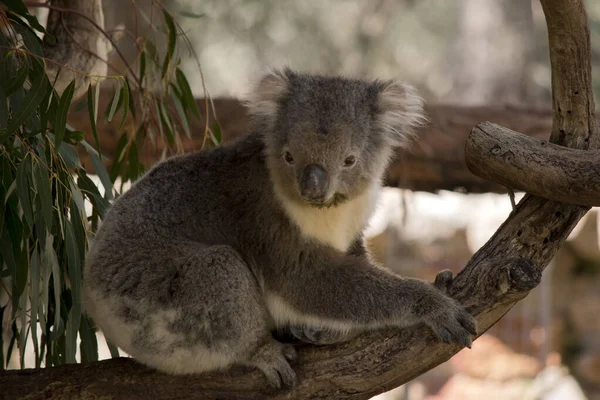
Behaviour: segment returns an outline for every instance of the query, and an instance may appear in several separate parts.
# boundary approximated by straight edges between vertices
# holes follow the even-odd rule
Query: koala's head
[[[371,81],[303,74],[287,69],[266,74],[260,81],[246,103],[250,113],[258,123],[263,132],[267,162],[273,182],[278,192],[290,200],[318,207],[329,207],[351,199],[363,193],[374,184],[379,184],[394,148],[406,146],[414,135],[415,128],[424,122],[422,102],[413,88],[395,81]]]

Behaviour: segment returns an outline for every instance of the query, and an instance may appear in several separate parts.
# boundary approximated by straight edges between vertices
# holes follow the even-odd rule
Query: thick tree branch
[[[200,376],[170,377],[140,366],[129,360],[117,359],[85,366],[72,365],[44,370],[9,371],[0,374],[1,395],[11,399],[25,398],[32,399],[140,398],[263,399],[366,399],[404,383],[443,362],[460,350],[457,346],[439,343],[424,325],[399,331],[382,331],[364,335],[344,345],[320,347],[305,346],[300,349],[300,364],[296,367],[301,381],[291,390],[270,392],[257,371],[237,369],[223,373]],[[588,208],[563,204],[527,195],[489,241],[473,257],[450,286],[449,293],[464,304],[477,319],[479,333],[484,332],[539,283],[542,272],[580,218],[587,212]],[[552,65],[554,108],[553,140],[570,147],[582,148],[598,142],[591,85],[589,34],[583,0],[541,0],[548,22]],[[574,29],[561,30],[563,25]]]
[[[494,124],[487,122],[478,125],[473,129],[466,143],[466,163],[471,172],[485,179],[496,182],[508,187],[549,199],[565,203],[586,206],[600,206],[600,151],[589,151],[570,149],[541,140],[537,140]]]
[[[443,104],[427,104],[426,109],[430,122],[420,133],[420,139],[411,151],[399,151],[387,172],[385,183],[389,186],[421,191],[458,190],[473,193],[493,192],[506,193],[506,188],[499,184],[480,178],[468,170],[464,159],[465,142],[472,128],[481,121],[490,121],[532,137],[546,141],[552,129],[552,110],[527,109],[501,106],[471,107]],[[232,98],[217,98],[213,100],[222,130],[223,142],[227,143],[251,131],[251,126],[244,107],[239,100]],[[97,122],[101,150],[107,157],[107,167],[113,157],[121,133],[118,129],[120,122],[119,113],[110,123],[101,117]],[[205,116],[204,98],[197,98],[197,102],[203,118],[191,120],[192,138],[188,139],[184,134],[181,138],[183,147],[187,152],[201,149],[206,121]],[[77,129],[88,132],[88,141],[93,142],[88,113],[85,107],[81,108],[73,107],[68,122]],[[159,142],[155,148],[147,142],[144,148],[140,149],[140,159],[146,167],[153,165],[161,156],[165,146]],[[112,99],[111,89],[101,89],[99,109],[107,109]],[[87,169],[93,171],[87,151],[81,147],[79,156]],[[210,112],[208,125],[212,126],[214,122],[213,116]]]

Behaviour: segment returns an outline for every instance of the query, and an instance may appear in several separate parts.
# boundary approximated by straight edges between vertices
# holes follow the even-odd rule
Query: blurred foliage
[[[461,74],[466,73],[466,80],[473,76],[471,71],[462,70],[460,65],[471,61],[461,42],[462,38],[477,40],[479,35],[464,32],[466,0],[445,1],[433,0],[330,0],[325,2],[317,0],[169,0],[173,7],[201,10],[204,16],[201,22],[181,19],[181,24],[196,47],[213,96],[241,95],[247,91],[250,80],[267,66],[289,65],[295,68],[322,72],[407,80],[418,87],[427,101],[463,103],[465,97],[459,96]],[[551,85],[546,24],[539,0],[474,0],[487,5],[501,7],[500,11],[482,25],[489,31],[491,41],[481,50],[489,60],[488,68],[477,69],[479,76],[500,72],[498,87],[516,91],[521,84],[528,97],[521,99],[523,105],[548,107],[551,103]],[[600,99],[600,0],[585,0],[590,22],[595,95]],[[514,3],[531,8],[531,12],[507,16],[502,11]],[[510,58],[518,47],[523,48],[524,60]],[[187,72],[195,63],[183,58],[182,69]],[[108,16],[115,22],[129,23],[123,15]],[[191,80],[192,89],[200,96],[200,81]],[[526,32],[530,37],[511,37],[510,32]],[[532,43],[531,49],[523,45],[526,40]]]
[[[89,76],[92,82],[83,101],[89,112],[95,145],[85,142],[83,132],[72,129],[67,123],[67,114],[74,100],[75,79],[60,95],[46,73],[46,64],[54,61],[43,58],[41,41],[36,32],[45,33],[35,16],[30,15],[22,0],[4,1],[5,8],[0,17],[4,28],[0,34],[0,158],[0,251],[0,326],[9,327],[10,335],[0,335],[0,369],[5,368],[18,352],[21,367],[25,367],[24,356],[29,342],[33,349],[36,367],[98,360],[98,346],[93,323],[82,310],[82,270],[89,241],[114,199],[120,195],[114,183],[119,180],[123,183],[136,180],[145,170],[138,157],[137,150],[148,137],[156,136],[174,148],[181,134],[190,135],[190,119],[200,116],[188,82],[180,68],[180,42],[186,38],[170,13],[155,2],[163,17],[162,23],[153,27],[165,37],[166,47],[161,53],[152,38],[140,39],[137,57],[138,71],[129,68],[128,75],[103,77]],[[120,124],[122,132],[110,172],[104,166],[95,125],[98,118],[113,119],[119,110],[122,114]],[[100,80],[112,80],[114,92],[103,117],[98,109]],[[99,188],[81,164],[76,149],[81,146],[86,149],[103,188]],[[133,122],[133,136],[122,128],[129,114]],[[61,65],[61,74],[82,73]],[[117,348],[109,345],[112,355],[118,355]],[[211,129],[204,132],[214,139]]]

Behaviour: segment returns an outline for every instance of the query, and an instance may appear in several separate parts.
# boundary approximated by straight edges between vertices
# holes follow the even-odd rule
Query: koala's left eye
[[[356,162],[356,158],[353,156],[348,156],[344,161],[344,165],[345,167],[349,167],[353,166]]]

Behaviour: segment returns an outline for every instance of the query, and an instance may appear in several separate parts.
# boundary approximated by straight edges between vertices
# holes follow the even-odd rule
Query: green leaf
[[[81,289],[82,285],[81,272],[82,265],[77,243],[71,221],[67,219],[66,224],[66,235],[65,239],[68,265],[68,273],[70,284],[72,300],[71,308],[67,323],[66,340],[67,362],[76,363],[75,357],[78,331],[80,326],[82,311],[81,307],[82,301]]]
[[[51,179],[48,171],[45,166],[40,163],[36,163],[34,166],[34,176],[36,183],[36,188],[41,201],[42,210],[35,210],[39,213],[41,211],[44,218],[44,221],[49,230],[51,229],[53,220],[53,202],[51,188]]]
[[[2,4],[3,2],[8,8],[10,10],[19,15],[23,16],[29,14],[28,10],[25,4],[20,0],[2,0]]]
[[[108,341],[108,340],[105,336],[105,341],[109,350],[110,354],[111,354],[111,358],[118,358],[119,356],[119,352],[118,348],[115,345]]]
[[[9,116],[8,106],[8,102],[7,97],[2,88],[0,86],[0,129],[4,129],[7,127],[7,123]]]
[[[78,144],[83,140],[85,133],[84,131],[80,130],[74,130],[70,129],[67,125],[67,129],[64,136],[63,141],[74,146]]]
[[[205,17],[206,14],[199,14],[187,11],[180,11],[179,14],[184,17],[196,19],[199,19]]]
[[[81,167],[81,163],[77,152],[70,144],[66,144],[60,147],[59,152],[60,155],[64,160],[67,165],[67,167],[72,168]]]
[[[47,239],[47,244],[42,256],[45,265],[50,267],[52,277],[52,281],[55,309],[54,314],[53,329],[51,337],[52,341],[62,333],[60,328],[62,324],[64,330],[64,325],[62,321],[59,309],[61,302],[62,280],[59,262],[53,245],[53,241],[50,236],[48,241]],[[48,286],[51,282],[47,282]]]
[[[98,346],[96,333],[93,328],[92,324],[90,320],[87,316],[83,315],[80,326],[79,333],[81,340],[80,346],[81,362],[84,363],[88,363],[98,361]]]
[[[71,221],[74,235],[75,239],[77,243],[77,248],[80,256],[82,269],[85,262],[86,249],[87,239],[87,235],[86,228],[88,224],[88,220],[85,208],[81,209],[76,205],[74,200],[72,198],[70,207],[72,211],[78,208],[79,212],[73,212],[72,215],[76,215],[77,218],[73,217]]]
[[[2,228],[1,235],[0,252],[5,263],[11,276],[16,276],[17,267],[14,255],[12,241],[9,233],[5,223]]]
[[[44,221],[44,216],[43,218],[44,213],[39,210],[43,210],[42,203],[42,198],[37,195],[35,203],[35,237],[38,239],[40,247],[44,249],[45,245],[46,235],[48,231],[52,229],[52,226],[48,227]]]
[[[46,33],[45,29],[39,22],[35,16],[29,14],[28,10],[23,1],[19,0],[2,0],[3,3],[7,5],[10,10],[26,19],[32,27],[41,32]]]
[[[39,37],[27,26],[19,21],[14,21],[14,23],[12,24],[17,32],[22,35],[23,41],[27,50],[34,54],[43,58],[42,43]],[[34,60],[41,61],[36,58],[34,56]]]
[[[29,330],[26,325],[20,327],[21,328],[19,333],[18,342],[20,365],[25,366],[25,358],[28,332]],[[26,292],[22,294],[19,299],[18,312],[18,316],[19,320],[23,321],[27,321],[27,310],[29,297],[27,294],[27,290],[24,291]]]
[[[168,70],[168,67],[171,60],[175,51],[176,39],[177,34],[175,26],[173,19],[169,13],[163,10],[163,12],[165,23],[167,27],[168,33],[168,50],[163,63],[162,72],[162,78],[164,79]]]
[[[17,175],[16,179],[17,191],[22,209],[26,220],[26,221],[31,229],[33,226],[33,211],[32,206],[35,194],[31,192],[31,182],[30,177],[32,173],[31,168],[31,158],[27,157],[21,162],[17,168]]]
[[[164,133],[166,137],[170,147],[173,147],[175,143],[174,138],[174,131],[170,120],[165,107],[163,103],[157,103],[158,105],[161,124],[164,130]]]
[[[31,307],[30,305],[31,313],[30,320],[32,337],[34,349],[36,368],[40,368],[39,346],[37,334],[40,291],[41,269],[41,263],[38,248],[34,246],[31,256],[30,278],[31,288],[30,294],[31,296]]]
[[[0,335],[0,349],[2,349],[2,351],[0,351],[0,371],[5,369],[4,358],[4,353],[3,348],[4,350],[3,337],[5,335]],[[2,306],[4,307],[0,307],[0,326],[4,327],[3,321],[4,313],[7,307],[8,306]]]
[[[174,85],[172,88],[174,89],[171,94],[175,107],[180,119],[180,124],[184,130],[188,138],[191,138],[191,134],[188,119],[187,114],[186,114],[179,96],[178,95],[178,90]]]
[[[103,218],[110,207],[110,203],[100,194],[97,187],[94,183],[83,171],[78,171],[78,186],[82,191],[88,198],[92,204],[94,208],[96,208],[101,218]]]
[[[29,68],[26,62],[22,67],[18,69],[15,77],[11,79],[7,79],[2,85],[7,96],[9,96],[14,93],[17,89],[22,88],[28,75]]]
[[[112,183],[110,177],[106,168],[99,158],[99,157],[93,154],[90,154],[90,159],[95,172],[98,176],[105,190],[105,196],[103,196],[109,200],[113,199],[113,192],[112,194],[113,188]]]
[[[215,121],[213,127],[212,131],[213,137],[213,142],[217,145],[221,144],[222,138],[222,133],[220,125],[217,121]]]
[[[122,87],[122,94],[123,114],[121,122],[118,130],[121,130],[126,120],[129,106],[130,104],[129,95],[130,97],[128,82],[127,84],[126,80]]]
[[[10,121],[8,125],[8,130],[9,134],[15,132],[35,111],[43,99],[46,93],[48,80],[45,75],[41,75],[32,83],[32,87],[25,97],[23,101],[24,106],[20,110],[16,111],[14,116]]]
[[[81,213],[85,211],[85,204],[82,192],[80,188],[78,187],[71,181],[69,184],[71,194],[74,204],[77,208],[76,208],[71,205],[71,212],[73,213],[77,211],[77,215],[84,215]]]
[[[56,149],[60,149],[63,139],[66,126],[67,116],[74,92],[75,79],[67,86],[60,99],[56,112],[54,126],[54,132],[55,136],[54,140]]]
[[[196,102],[188,82],[185,76],[181,70],[178,67],[176,70],[176,79],[182,95],[182,100],[187,110],[191,110],[198,119],[200,119],[200,113]]]
[[[114,182],[118,176],[122,166],[123,157],[124,157],[126,153],[125,151],[128,141],[127,134],[123,133],[120,138],[117,144],[114,154],[113,163],[111,167],[110,176],[112,182]]]
[[[134,97],[132,91],[131,92],[131,87],[127,78],[126,76],[125,79],[125,83],[127,87],[129,94],[128,99],[129,97],[129,109],[135,121],[136,115],[135,106],[133,98]]]
[[[118,108],[120,97],[121,92],[119,88],[115,88],[115,91],[107,117],[107,122],[111,122]]]
[[[92,95],[92,87],[91,83],[88,87],[87,96],[87,101],[89,117],[96,148],[100,153],[100,146],[98,134],[96,124],[97,108],[96,104]]]
[[[6,358],[6,362],[7,366],[10,361],[15,342],[18,336],[18,331],[16,325],[16,321],[12,323],[12,336],[8,346],[6,354],[7,354]]]
[[[140,75],[139,79],[143,84],[144,75],[145,77],[146,67],[146,59],[145,52],[143,49],[140,54],[140,70],[139,75]]]

